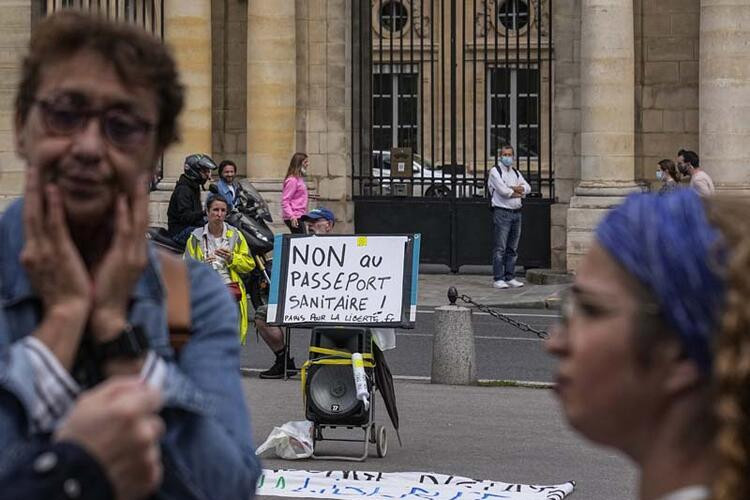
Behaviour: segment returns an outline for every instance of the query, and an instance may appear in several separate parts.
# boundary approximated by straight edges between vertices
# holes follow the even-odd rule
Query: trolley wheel
[[[371,424],[369,430],[369,443],[374,444],[376,444],[377,440],[377,427],[379,427],[375,424]]]
[[[376,441],[376,449],[378,457],[381,458],[385,457],[387,452],[387,437],[386,430],[385,426],[379,425],[377,426]]]

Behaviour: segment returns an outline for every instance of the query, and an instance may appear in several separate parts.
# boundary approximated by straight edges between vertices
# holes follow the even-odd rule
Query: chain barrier
[[[550,336],[546,331],[537,329],[523,322],[516,320],[489,307],[476,302],[469,296],[464,294],[460,295],[454,287],[450,287],[448,291],[448,297],[451,305],[455,305],[456,299],[459,299],[464,302],[473,306],[480,311],[487,313],[493,317],[511,325],[512,326],[524,332],[531,332],[541,339],[546,339]]]

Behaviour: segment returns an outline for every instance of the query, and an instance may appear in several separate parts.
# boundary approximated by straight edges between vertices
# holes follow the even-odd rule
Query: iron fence
[[[517,166],[532,186],[532,196],[554,199],[554,169],[552,155],[552,0],[370,0],[352,2],[352,177],[354,198],[392,196],[465,198],[486,196],[485,181],[500,146],[509,144],[515,147]]]
[[[72,8],[102,15],[113,20],[129,22],[137,25],[162,39],[164,32],[164,0],[43,0],[43,11],[44,15],[66,8]]]

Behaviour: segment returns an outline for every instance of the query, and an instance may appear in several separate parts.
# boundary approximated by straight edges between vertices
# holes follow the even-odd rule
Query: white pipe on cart
[[[356,352],[352,354],[352,362],[353,374],[356,390],[356,398],[364,402],[365,409],[369,409],[369,393],[366,375],[364,368],[364,362],[361,353]]]

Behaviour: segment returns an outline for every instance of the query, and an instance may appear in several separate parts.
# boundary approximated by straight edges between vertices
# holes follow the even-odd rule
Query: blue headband
[[[725,297],[725,283],[721,273],[726,257],[720,232],[709,224],[701,198],[691,189],[680,189],[664,195],[638,194],[629,196],[623,204],[610,211],[596,229],[595,238],[624,268],[652,292],[667,323],[678,333],[687,353],[699,366],[704,373],[710,373],[712,363],[711,340],[718,328]]]

